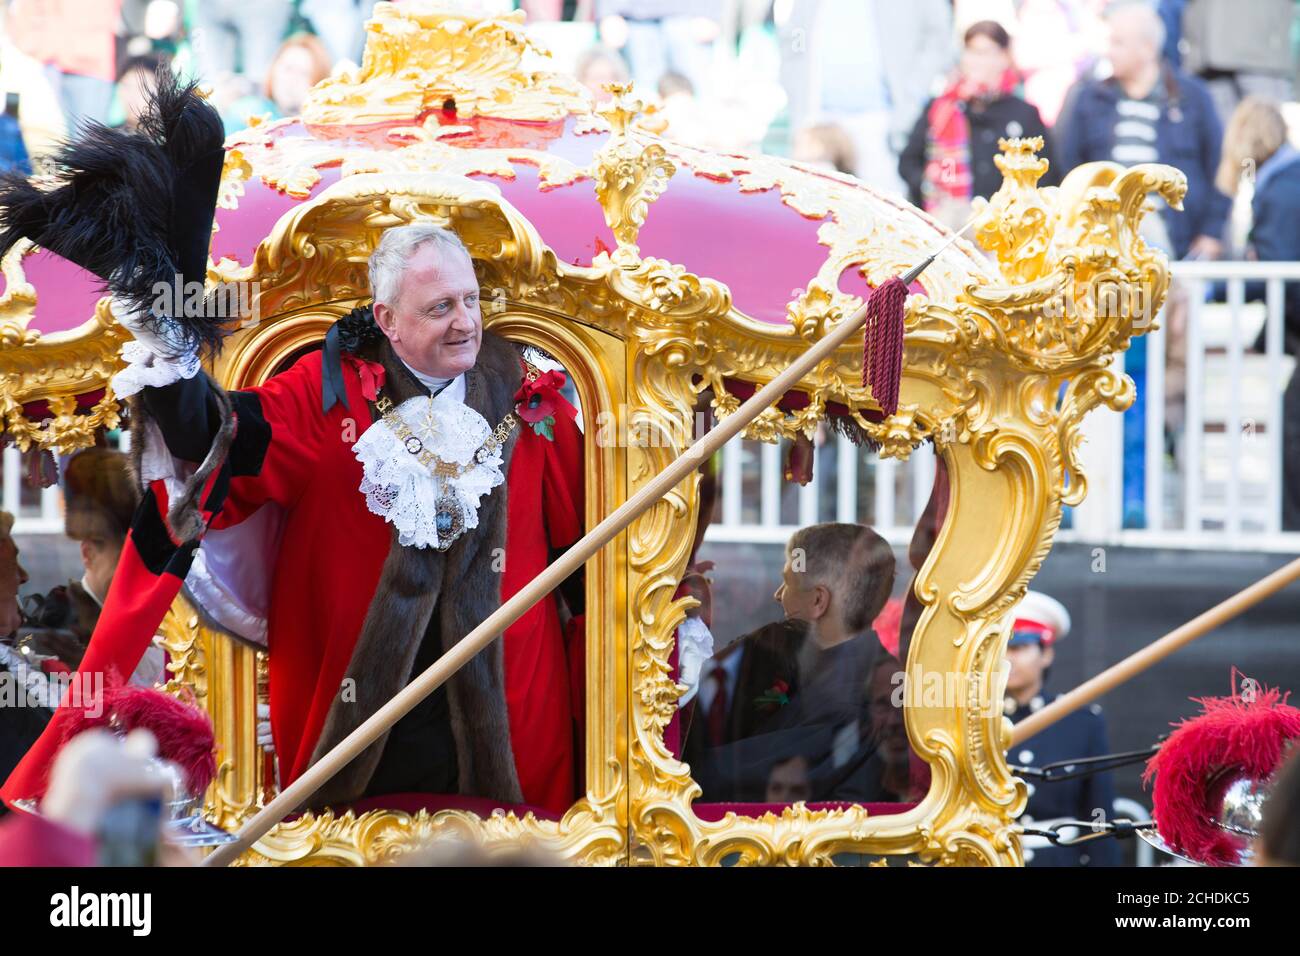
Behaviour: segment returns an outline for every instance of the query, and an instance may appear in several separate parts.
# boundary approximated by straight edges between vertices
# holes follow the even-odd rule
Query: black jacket
[[[973,196],[988,198],[1002,185],[1002,175],[994,163],[1000,138],[1043,136],[1045,145],[1039,155],[1050,160],[1049,168],[1038,184],[1044,186],[1060,184],[1060,173],[1052,159],[1051,141],[1037,108],[1018,97],[1008,95],[987,102],[972,101],[967,110]],[[910,202],[922,206],[922,189],[927,159],[928,122],[931,100],[922,111],[899,161],[899,173],[908,186]]]
[[[743,656],[729,713],[727,740],[714,748],[706,741],[706,714],[694,714],[687,729],[684,756],[707,801],[765,802],[770,774],[776,765],[797,756],[805,760],[810,801],[888,802],[898,800],[907,787],[908,753],[902,710],[890,700],[901,664],[882,647],[873,631],[823,650],[808,642],[805,624],[785,620],[738,639]]]
[[[1087,821],[1114,819],[1114,786],[1111,773],[1103,772],[1071,779],[1048,781],[1026,777],[1030,797],[1020,823],[1031,828],[1035,822],[1046,825],[1062,818]],[[1011,750],[1007,757],[1009,764],[1036,768],[1074,758],[1097,757],[1109,753],[1105,720],[1098,705],[1073,712]],[[1120,848],[1114,837],[1105,837],[1070,847],[1025,845],[1025,859],[1028,866],[1118,866],[1121,862]],[[1050,701],[1038,696],[1031,705],[1018,708],[1012,716],[1012,723],[1018,723]],[[1078,831],[1068,830],[1066,835],[1075,836]]]
[[[788,696],[797,693],[798,669],[797,658],[806,636],[807,627],[800,621],[782,620],[767,625],[737,639],[735,648],[722,649],[720,656],[728,650],[741,655],[735,687],[727,704],[727,718],[723,745],[753,736],[766,715],[775,709],[775,704],[760,703],[773,688],[783,685]],[[734,799],[735,767],[718,767],[708,738],[708,715],[697,706],[698,696],[683,712],[683,760],[691,766],[704,790],[704,799],[714,801]],[[701,680],[707,679],[708,665],[701,672]]]

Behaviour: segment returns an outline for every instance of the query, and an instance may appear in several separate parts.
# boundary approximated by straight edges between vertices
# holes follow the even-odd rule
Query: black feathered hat
[[[199,95],[196,82],[181,83],[163,64],[136,131],[112,129],[94,121],[81,125],[77,138],[64,144],[54,159],[54,184],[36,183],[16,172],[0,176],[0,256],[24,237],[103,278],[107,289],[147,316],[159,298],[156,284],[204,282],[220,177],[224,161],[224,132],[219,113]],[[175,315],[187,345],[214,352],[223,335],[226,316],[205,308],[202,316]],[[176,295],[162,298],[167,303],[184,300],[184,285]]]

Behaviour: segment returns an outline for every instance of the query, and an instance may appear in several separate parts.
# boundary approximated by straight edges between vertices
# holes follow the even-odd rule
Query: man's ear
[[[1047,646],[1042,648],[1041,659],[1042,666],[1045,668],[1052,665],[1054,657],[1054,646]]]
[[[814,592],[813,610],[815,618],[820,618],[828,613],[831,602],[831,592],[829,588],[824,585],[815,585]]]
[[[397,341],[397,333],[394,312],[387,303],[375,302],[372,309],[375,322],[384,334],[392,341]]]

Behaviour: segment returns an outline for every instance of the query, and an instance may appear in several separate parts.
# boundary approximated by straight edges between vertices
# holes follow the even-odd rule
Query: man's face
[[[995,87],[1004,73],[1011,65],[1010,58],[1006,51],[993,40],[983,35],[974,35],[965,46],[960,61],[961,72],[969,80],[981,86],[989,88]]]
[[[766,792],[766,803],[790,803],[809,800],[811,793],[811,787],[808,777],[808,761],[802,756],[795,756],[774,766],[770,772]]]
[[[18,561],[18,549],[12,537],[0,529],[0,637],[7,636],[16,631],[21,624],[21,618],[17,596],[19,588],[28,581],[28,576]]]
[[[781,606],[787,619],[798,620],[813,624],[825,615],[829,607],[830,599],[829,589],[822,585],[807,586],[807,574],[793,569],[788,557],[782,572],[782,582],[773,597]]]
[[[434,242],[419,247],[409,262],[395,302],[375,302],[374,315],[376,322],[389,339],[397,355],[411,367],[427,375],[442,378],[454,378],[475,365],[482,338],[482,322],[479,301],[479,286],[470,258],[455,251],[445,251]]]
[[[1121,81],[1139,75],[1142,70],[1158,60],[1159,51],[1155,49],[1149,30],[1149,25],[1141,11],[1133,10],[1118,11],[1110,17],[1109,47],[1108,57],[1115,77]]]
[[[148,71],[143,69],[135,69],[123,76],[118,85],[118,95],[123,107],[127,128],[135,129],[139,119],[147,107],[150,89],[154,79]]]
[[[121,555],[121,543],[101,538],[93,537],[81,540],[80,547],[83,564],[92,588],[101,599],[106,596]]]
[[[904,716],[901,708],[895,706],[893,692],[897,684],[895,677],[901,665],[890,656],[875,666],[870,676],[868,684],[869,713],[873,736],[879,743],[887,760],[893,762],[906,760],[910,745],[907,737]]]
[[[272,65],[270,76],[270,88],[272,97],[283,115],[297,115],[314,83],[314,64],[312,56],[308,49],[301,45],[295,45],[284,50]]]

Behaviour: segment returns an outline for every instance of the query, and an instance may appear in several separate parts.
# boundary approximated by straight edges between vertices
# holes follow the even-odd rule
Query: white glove
[[[683,707],[694,697],[697,692],[703,664],[714,655],[714,638],[706,624],[698,617],[687,616],[677,630],[677,646],[680,677],[679,682],[687,687],[687,691],[678,699],[678,706]]]
[[[110,301],[110,308],[118,322],[132,333],[133,337],[157,357],[173,362],[185,359],[193,349],[187,347],[180,325],[176,320],[167,316],[158,316],[153,323],[148,322],[146,313],[133,310],[129,303],[115,296]]]
[[[132,310],[127,303],[115,297],[111,301],[111,310],[121,325],[132,333],[134,341],[123,343],[120,354],[128,366],[113,376],[111,383],[114,393],[120,398],[135,394],[145,387],[167,385],[179,380],[193,378],[202,366],[196,351],[186,349],[179,325],[173,319],[162,317],[158,331],[145,324],[143,314]]]
[[[257,721],[256,726],[256,735],[257,745],[268,753],[274,753],[274,747],[270,719],[269,704],[257,703],[256,708]]]

